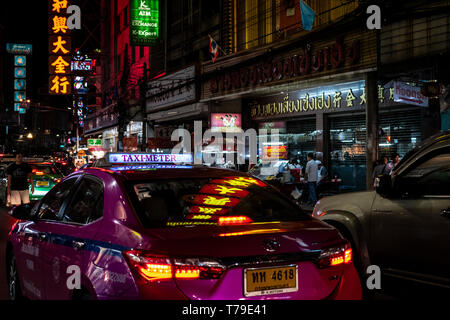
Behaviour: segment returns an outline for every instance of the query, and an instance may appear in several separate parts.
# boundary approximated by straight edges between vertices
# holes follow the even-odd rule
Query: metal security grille
[[[343,117],[330,118],[330,151],[331,155],[330,168],[331,178],[336,176],[342,180],[341,191],[351,191],[364,190],[366,187],[365,177],[366,173],[366,138],[365,115],[350,115]]]
[[[297,121],[287,122],[286,138],[288,146],[288,157],[289,159],[297,157],[301,162],[306,164],[307,153],[316,151],[316,122],[315,118],[310,118],[312,119],[308,119]]]
[[[379,147],[378,152],[379,156],[388,156],[391,160],[397,152],[402,157],[410,150],[417,146],[422,141],[421,128],[421,108],[416,108],[414,109],[408,109],[397,111],[380,112],[379,121],[379,126],[381,129],[379,133]]]

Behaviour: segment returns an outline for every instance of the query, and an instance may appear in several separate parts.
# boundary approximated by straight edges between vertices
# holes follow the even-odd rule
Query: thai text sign
[[[130,45],[135,46],[145,46],[154,42],[159,36],[159,0],[130,0]]]
[[[196,92],[195,76],[196,74],[195,65],[166,76],[151,81],[147,84],[148,88],[146,95],[147,99],[146,105],[147,113],[164,107],[184,104],[195,101],[197,97]]]
[[[366,97],[364,81],[357,81],[307,89],[292,92],[287,95],[278,95],[268,99],[250,100],[248,104],[251,111],[251,116],[253,119],[266,117],[287,116],[299,114],[314,114],[320,112],[335,112],[344,111],[363,110],[367,102]],[[390,87],[378,85],[377,92],[378,101],[380,105],[387,104],[394,101],[394,87]]]

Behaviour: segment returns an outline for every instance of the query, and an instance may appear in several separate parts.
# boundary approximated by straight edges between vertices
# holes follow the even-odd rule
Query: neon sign
[[[155,41],[159,36],[159,0],[130,0],[130,45],[139,46],[143,46],[148,45]]]
[[[69,6],[69,1],[65,0],[52,0],[49,4],[49,46],[48,50],[49,54],[49,93],[56,95],[66,95],[72,93],[72,79],[70,76],[71,69],[70,68],[71,60],[70,56],[71,52],[71,38],[69,35],[68,19],[65,12]]]

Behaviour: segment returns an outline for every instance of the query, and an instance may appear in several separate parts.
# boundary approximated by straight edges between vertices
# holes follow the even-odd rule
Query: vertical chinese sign
[[[7,43],[7,52],[14,55],[14,81],[14,111],[24,114],[26,110],[24,107],[27,103],[26,85],[27,69],[27,55],[32,55],[32,45],[28,44],[15,44]]]
[[[159,36],[159,0],[130,0],[130,45],[135,46],[147,46],[153,43]]]
[[[55,95],[67,95],[72,93],[72,81],[70,68],[71,60],[71,42],[70,31],[67,25],[67,9],[69,5],[68,0],[49,0],[49,93]]]

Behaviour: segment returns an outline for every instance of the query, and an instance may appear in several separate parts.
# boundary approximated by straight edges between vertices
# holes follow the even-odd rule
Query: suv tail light
[[[320,268],[324,268],[338,265],[343,264],[347,264],[352,262],[352,251],[351,247],[349,243],[341,246],[331,248],[323,249],[318,259],[318,264]]]
[[[203,259],[172,259],[162,256],[153,255],[140,250],[131,250],[123,253],[133,273],[138,276],[148,281],[155,281],[165,279],[216,279],[220,277],[226,268],[216,261]]]

